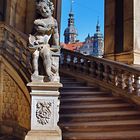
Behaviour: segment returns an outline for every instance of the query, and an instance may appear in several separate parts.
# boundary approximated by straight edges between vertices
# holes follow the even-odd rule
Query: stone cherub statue
[[[48,78],[48,82],[49,81],[55,82],[53,81],[59,81],[58,68],[59,62],[59,58],[58,56],[60,48],[59,45],[59,37],[57,21],[52,16],[54,8],[54,7],[53,3],[49,0],[39,0],[41,1],[37,2],[37,9],[39,13],[42,17],[41,19],[37,19],[34,21],[35,33],[34,35],[30,35],[29,38],[29,42],[30,48],[34,49],[33,56],[33,69],[34,71],[32,75],[32,81],[37,81],[37,79],[40,79],[41,75],[40,73],[39,75],[39,57],[41,57],[43,61],[43,64],[45,72],[45,76],[49,77]],[[53,38],[54,42],[55,43],[51,46],[50,47],[49,41],[51,37]]]

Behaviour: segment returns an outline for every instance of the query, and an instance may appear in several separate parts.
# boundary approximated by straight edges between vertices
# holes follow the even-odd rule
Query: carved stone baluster
[[[117,75],[116,80],[116,86],[122,89],[122,76],[123,78],[122,74],[123,76],[123,71],[122,70],[118,70],[117,73],[116,77]]]
[[[138,76],[136,82],[136,92],[139,97],[140,95],[140,76]]]
[[[98,64],[98,78],[99,80],[103,80],[103,74],[104,68],[103,64]]]
[[[124,71],[122,71],[121,78],[122,89],[125,89],[126,87],[126,75]]]
[[[100,79],[100,63],[97,63],[97,71],[96,69],[97,78]]]
[[[133,86],[134,79],[132,78],[134,78],[132,74],[130,73],[128,73],[127,76],[127,89],[128,93],[132,93],[134,89]]]
[[[71,55],[71,57],[70,66],[69,66],[71,70],[74,70],[74,55]]]
[[[93,67],[92,72],[93,77],[96,78],[98,74],[97,75],[98,65],[94,60],[92,63]]]
[[[77,69],[77,64],[78,66],[77,60],[77,56],[74,56],[73,63],[74,67],[74,71],[78,70]]]
[[[104,71],[105,75],[105,78],[104,78],[107,83],[111,82],[111,70],[110,66],[106,65],[105,68],[105,73]]]
[[[67,56],[67,68],[70,69],[71,59],[71,55],[69,53]]]
[[[136,95],[140,96],[140,76],[138,75],[134,75],[134,80],[133,85],[134,91],[133,91]]]
[[[63,65],[61,66],[66,67],[67,63],[67,54],[65,53],[63,53]]]
[[[92,60],[90,60],[89,72],[89,76],[93,76],[93,71],[94,65]]]
[[[80,60],[80,70],[82,74],[84,71],[84,61],[85,61],[82,57]]]
[[[111,67],[111,72],[110,77],[112,85],[117,86],[117,75],[116,77],[117,70],[114,66],[112,69]]]
[[[84,59],[84,69],[83,67],[84,71],[84,75],[85,73],[87,75],[89,70],[88,63],[88,59]]]
[[[88,58],[87,60],[87,74],[90,75],[90,72],[91,62]]]
[[[99,80],[100,76],[100,64],[96,62],[96,76]]]
[[[103,77],[103,81],[107,82],[108,84],[109,78],[109,67],[106,65],[104,65]]]
[[[78,72],[80,72],[80,57],[78,55],[77,57],[76,70]]]

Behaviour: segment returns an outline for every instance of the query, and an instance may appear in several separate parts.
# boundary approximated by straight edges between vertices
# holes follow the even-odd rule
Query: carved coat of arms
[[[36,105],[36,115],[37,121],[38,123],[43,125],[48,124],[51,117],[52,111],[51,113],[51,109],[52,103],[51,102],[47,102],[43,101],[45,102],[38,102]]]

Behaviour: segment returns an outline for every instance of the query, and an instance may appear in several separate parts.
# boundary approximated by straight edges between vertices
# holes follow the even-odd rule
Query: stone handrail
[[[31,53],[27,46],[28,46],[28,37],[22,33],[18,31],[14,28],[1,22],[0,23],[0,54],[13,66],[23,79],[25,83],[29,82],[30,80],[32,70],[31,61]]]
[[[94,82],[102,87],[104,87],[110,89],[114,91],[120,92],[125,94],[126,93],[130,93],[136,96],[140,96],[140,69],[124,64],[101,58],[94,57],[90,56],[86,56],[79,53],[70,51],[68,50],[62,49],[61,52],[61,72],[72,74],[75,76],[85,80],[88,79],[88,81],[96,81]]]

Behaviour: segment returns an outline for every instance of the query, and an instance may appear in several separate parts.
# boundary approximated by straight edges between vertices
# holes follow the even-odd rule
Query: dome
[[[74,26],[70,26],[66,28],[64,32],[64,35],[72,34],[76,34],[77,35],[78,34],[76,28]]]

